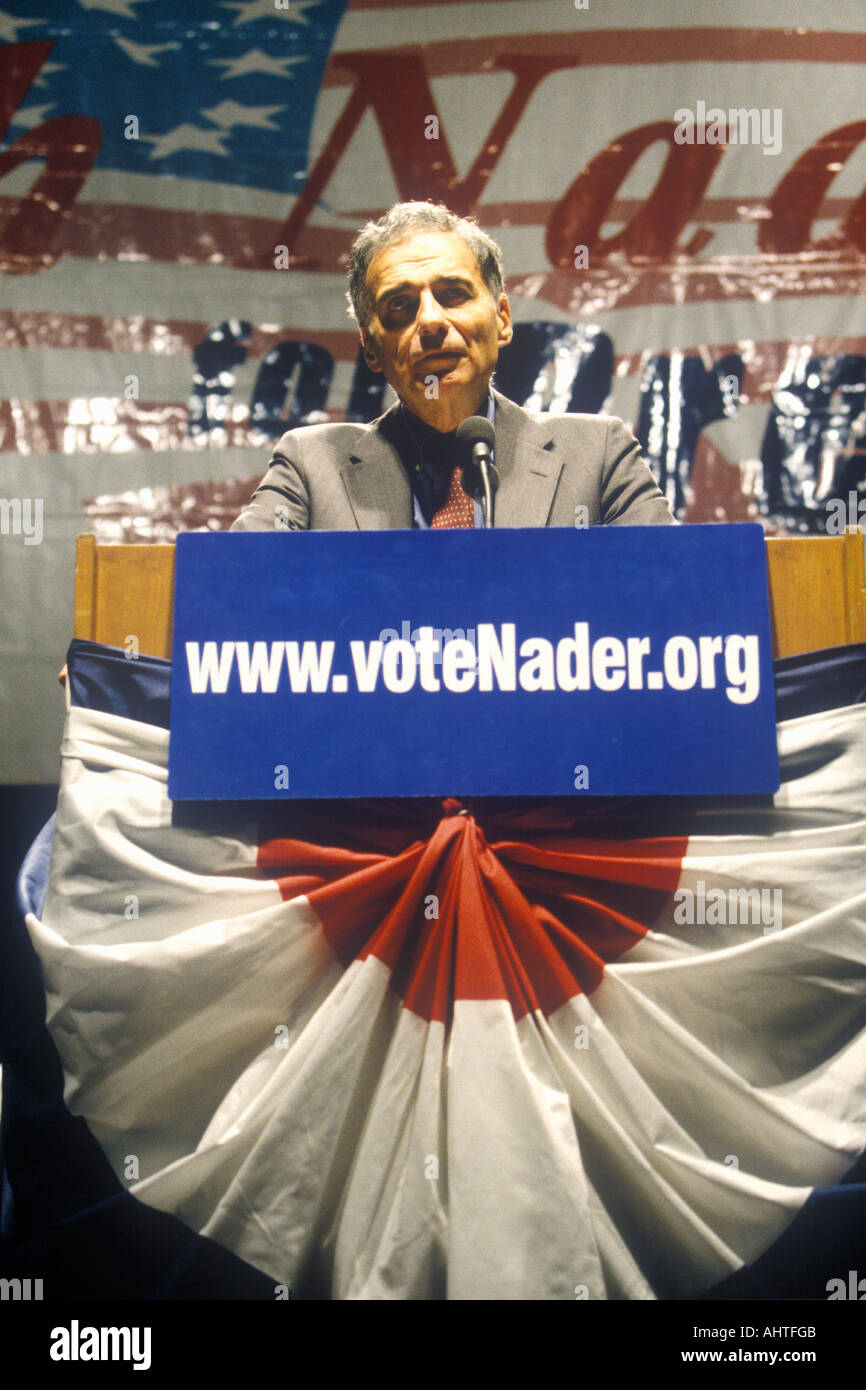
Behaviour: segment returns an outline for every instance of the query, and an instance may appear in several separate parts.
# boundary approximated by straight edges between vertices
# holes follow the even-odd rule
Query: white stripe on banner
[[[784,0],[750,0],[747,13],[738,8],[734,13],[707,3],[672,8],[668,0],[635,7],[634,0],[607,0],[577,4],[570,0],[494,0],[458,0],[450,5],[435,1],[426,5],[420,0],[361,0],[360,4],[350,2],[334,43],[338,51],[372,46],[374,34],[380,47],[382,28],[390,26],[394,45],[430,41],[434,37],[473,37],[480,33],[523,34],[614,30],[637,31],[656,28],[680,17],[684,22],[712,24],[721,29],[739,30],[746,18],[752,27],[775,27],[782,23],[794,25],[803,22],[803,12]],[[808,22],[811,29],[861,32],[864,22],[860,0],[813,0],[808,12]]]

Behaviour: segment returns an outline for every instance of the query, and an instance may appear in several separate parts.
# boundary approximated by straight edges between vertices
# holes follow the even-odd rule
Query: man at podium
[[[465,459],[455,432],[468,419],[490,422],[495,508],[489,522],[501,527],[674,524],[672,514],[632,434],[620,420],[604,416],[532,414],[490,387],[500,350],[512,340],[512,327],[499,246],[471,218],[460,218],[441,205],[411,202],[394,205],[380,220],[363,226],[350,253],[348,296],[368,367],[383,374],[399,401],[375,422],[316,425],[289,430],[277,443],[268,471],[232,530],[368,529],[470,527],[483,524],[477,489],[463,490]]]

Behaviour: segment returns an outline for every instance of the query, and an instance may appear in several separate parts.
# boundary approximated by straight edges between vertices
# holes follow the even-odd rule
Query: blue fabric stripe
[[[71,703],[77,707],[113,714],[168,729],[169,721],[171,661],[142,654],[131,660],[123,649],[77,639],[70,644],[67,656],[67,679]]]

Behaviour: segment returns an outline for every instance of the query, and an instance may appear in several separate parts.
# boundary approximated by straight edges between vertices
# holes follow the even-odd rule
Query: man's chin
[[[424,380],[412,383],[409,395],[404,398],[406,402],[417,414],[435,413],[444,406],[455,405],[465,406],[473,401],[479,394],[482,399],[487,390],[476,378],[470,381],[464,380],[458,372],[434,373],[430,372]],[[434,375],[436,380],[435,389],[430,379]]]
[[[442,385],[465,385],[465,373],[461,371],[463,361],[458,359],[452,363],[439,365],[433,364],[426,367],[423,372],[413,383],[416,390],[423,392],[429,387],[431,378],[435,378],[441,389]]]
[[[413,389],[423,394],[432,388],[432,378],[437,384],[438,392],[460,392],[471,394],[481,389],[481,381],[476,371],[467,368],[467,364],[461,359],[450,366],[430,367],[413,384]]]

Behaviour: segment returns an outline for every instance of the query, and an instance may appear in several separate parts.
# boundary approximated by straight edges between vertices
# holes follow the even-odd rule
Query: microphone
[[[460,452],[462,471],[461,481],[464,491],[482,504],[483,524],[486,530],[492,528],[494,516],[494,496],[499,484],[499,475],[492,461],[491,452],[495,436],[494,428],[488,419],[476,415],[464,420],[457,428],[455,436]]]

